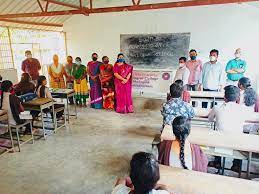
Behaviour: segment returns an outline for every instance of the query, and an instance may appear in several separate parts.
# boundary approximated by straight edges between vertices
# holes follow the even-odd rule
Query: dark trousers
[[[208,106],[208,102],[202,102],[202,108],[207,108]],[[203,91],[207,91],[216,92],[217,90],[203,89]],[[211,103],[211,107],[212,109],[214,105],[214,103]],[[216,106],[218,104],[216,103],[215,103]]]
[[[196,91],[197,89],[197,85],[189,85],[188,83],[187,88],[187,90],[190,91]],[[195,103],[193,100],[192,105],[194,107],[195,107]]]
[[[233,166],[238,166],[238,168],[241,164],[241,160],[237,159],[234,159],[233,162]],[[217,156],[216,155],[214,161],[217,163],[221,163],[221,157]]]
[[[67,99],[69,99],[69,103],[72,104],[74,104],[74,100],[72,96]]]
[[[196,91],[196,85],[189,85],[188,83],[187,88],[187,90],[190,91]]]
[[[31,110],[31,113],[33,117],[37,117],[39,115],[40,111],[33,110],[32,112]],[[53,117],[52,108],[46,108],[48,109],[44,109],[43,112],[45,113],[49,113],[50,112],[53,119]],[[54,109],[60,108],[65,106],[63,105],[65,104],[54,104]],[[62,116],[64,113],[64,111],[59,112],[57,114],[57,118],[63,117]]]

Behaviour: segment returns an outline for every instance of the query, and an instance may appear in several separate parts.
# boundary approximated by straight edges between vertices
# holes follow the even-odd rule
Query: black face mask
[[[94,61],[97,61],[97,57],[92,57],[93,62]]]

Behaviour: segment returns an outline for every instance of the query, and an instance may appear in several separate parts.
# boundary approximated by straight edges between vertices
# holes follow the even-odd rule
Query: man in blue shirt
[[[246,70],[246,67],[247,65],[245,61],[241,59],[241,50],[240,48],[236,50],[235,55],[235,59],[230,60],[227,64],[225,70],[227,74],[227,85],[233,85],[237,86],[238,80],[243,77]]]
[[[202,75],[201,80],[202,78],[201,84],[202,82],[203,91],[220,91],[223,89],[224,83],[224,70],[221,64],[218,61],[219,50],[214,49],[210,51],[210,61],[205,63],[203,66],[202,71]],[[207,102],[203,102],[202,105],[203,108],[207,108],[208,103]]]
[[[193,107],[189,104],[183,101],[181,98],[183,91],[183,87],[180,86],[174,83],[170,87],[170,95],[171,99],[167,101],[167,102],[163,104],[163,109],[162,107],[161,113],[163,117],[163,126],[167,125],[171,125],[174,118],[178,116],[182,116],[187,118],[190,119],[194,117],[194,111]]]

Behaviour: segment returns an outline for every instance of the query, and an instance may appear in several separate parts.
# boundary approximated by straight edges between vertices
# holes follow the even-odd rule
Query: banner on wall
[[[135,96],[141,96],[155,98],[164,98],[169,90],[169,87],[172,82],[172,71],[150,71],[138,70],[134,70],[133,73],[133,91]]]

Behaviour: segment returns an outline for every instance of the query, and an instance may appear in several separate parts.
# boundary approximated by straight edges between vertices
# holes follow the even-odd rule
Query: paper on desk
[[[21,120],[22,119],[27,120],[32,120],[32,116],[29,111],[23,111],[25,112],[21,112],[19,116]]]
[[[231,149],[219,148],[215,148],[215,152],[218,153],[229,155],[233,155],[233,150]]]

